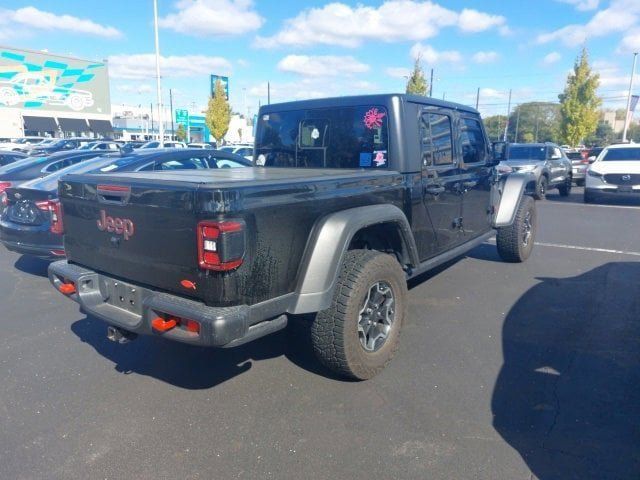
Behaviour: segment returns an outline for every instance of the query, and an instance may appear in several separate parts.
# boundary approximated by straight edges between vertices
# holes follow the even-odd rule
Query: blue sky
[[[622,107],[628,82],[633,51],[640,50],[640,0],[538,0],[534,1],[462,0],[431,2],[415,0],[307,1],[275,0],[159,0],[163,87],[167,104],[169,87],[174,91],[174,107],[203,106],[208,96],[209,73],[229,75],[231,100],[236,111],[256,110],[259,101],[266,102],[266,81],[271,83],[272,101],[350,94],[402,91],[415,57],[420,54],[425,72],[435,69],[433,96],[475,105],[476,88],[481,88],[480,107],[484,114],[505,113],[509,88],[513,90],[513,103],[535,100],[555,101],[582,45],[588,46],[594,66],[602,76],[601,94],[605,99],[605,107]],[[92,59],[109,59],[112,103],[147,104],[155,100],[153,19],[152,0],[67,0],[55,3],[47,0],[0,0],[0,43],[7,46],[40,50]]]

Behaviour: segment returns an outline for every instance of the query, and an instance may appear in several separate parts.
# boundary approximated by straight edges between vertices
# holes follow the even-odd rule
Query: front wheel
[[[336,285],[331,306],[317,314],[311,326],[312,341],[315,353],[320,362],[341,376],[359,380],[363,380],[371,378],[381,371],[392,358],[398,346],[401,327],[405,317],[407,290],[406,276],[397,260],[390,255],[371,250],[351,250],[346,253]]]
[[[544,200],[546,196],[547,191],[548,181],[546,177],[545,176],[541,176],[536,184],[535,192],[533,197],[537,200]]]
[[[536,234],[536,222],[537,218],[534,200],[528,196],[522,196],[519,207],[512,225],[499,228],[496,239],[498,252],[501,258],[505,261],[515,263],[523,262],[529,257],[532,251]]]

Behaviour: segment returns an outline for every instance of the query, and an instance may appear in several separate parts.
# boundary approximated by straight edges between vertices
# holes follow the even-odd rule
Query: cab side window
[[[461,133],[461,142],[463,162],[466,164],[485,162],[487,153],[487,147],[483,131],[479,121],[471,118],[462,118]]]
[[[424,113],[421,117],[421,137],[422,167],[448,165],[453,163],[452,133],[450,117],[441,114],[431,113]]]

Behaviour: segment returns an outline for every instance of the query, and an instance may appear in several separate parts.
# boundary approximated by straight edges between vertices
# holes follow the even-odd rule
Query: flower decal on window
[[[380,128],[382,125],[382,119],[386,116],[386,112],[381,112],[375,107],[368,110],[365,114],[363,119],[365,126],[369,129]]]

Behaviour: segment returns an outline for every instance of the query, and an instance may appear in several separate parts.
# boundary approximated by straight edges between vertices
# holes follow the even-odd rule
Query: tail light
[[[237,268],[242,264],[245,252],[245,225],[244,221],[232,220],[227,221],[203,221],[199,223],[197,228],[198,246],[198,260],[200,268],[209,270],[220,271],[229,271]]]
[[[51,233],[58,234],[64,234],[63,217],[63,213],[62,206],[59,200],[48,200],[48,209],[51,215],[51,224],[50,229]]]
[[[0,193],[4,192],[6,189],[12,186],[12,182],[8,182],[4,181],[6,182],[0,182]]]

